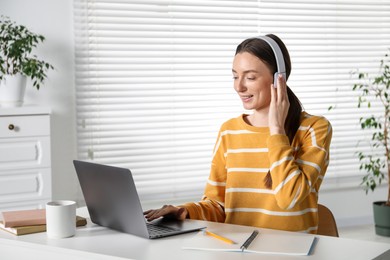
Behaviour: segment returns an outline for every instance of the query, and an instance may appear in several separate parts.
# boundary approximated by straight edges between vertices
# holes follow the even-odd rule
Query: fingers
[[[274,84],[271,84],[270,88],[271,94],[271,104],[276,102],[276,96],[277,88],[274,87]]]
[[[284,78],[282,74],[278,74],[278,79],[277,95],[277,99],[280,101],[285,99],[287,95],[286,87],[286,83]]]
[[[287,93],[287,89],[285,80],[282,74],[278,74],[277,81],[277,86],[275,89],[274,84],[271,84],[271,102],[275,105],[277,106],[278,102],[280,102],[286,100],[286,97],[288,100]]]
[[[151,221],[157,219],[161,217],[168,217],[182,220],[186,218],[188,213],[186,209],[184,208],[180,208],[170,205],[164,205],[162,208],[158,209],[148,210],[144,212],[145,218],[149,221]]]
[[[269,126],[271,135],[276,134],[285,134],[285,130],[284,127],[285,123],[288,113],[289,105],[289,101],[287,92],[287,88],[285,80],[282,74],[278,74],[277,81],[277,87],[278,88],[274,89],[271,84],[271,100],[269,110]]]
[[[148,221],[152,221],[153,220],[161,217],[165,215],[170,213],[169,210],[168,205],[164,205],[162,208],[158,209],[148,210],[144,212],[145,217]]]
[[[188,215],[188,212],[186,208],[179,208],[178,213],[177,211],[176,217],[177,219],[182,220],[186,219]]]

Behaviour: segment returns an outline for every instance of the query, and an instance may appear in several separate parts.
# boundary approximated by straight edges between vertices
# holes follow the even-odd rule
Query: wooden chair
[[[339,237],[338,231],[337,227],[336,222],[332,213],[326,206],[319,204],[318,205],[318,210],[319,220],[317,234],[320,235]]]

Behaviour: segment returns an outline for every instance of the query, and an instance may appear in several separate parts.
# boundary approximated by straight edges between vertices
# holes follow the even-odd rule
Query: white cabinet
[[[28,208],[44,208],[46,202],[51,199],[51,166],[50,131],[50,109],[46,107],[30,106],[22,106],[24,107],[6,108],[0,108],[0,211]]]

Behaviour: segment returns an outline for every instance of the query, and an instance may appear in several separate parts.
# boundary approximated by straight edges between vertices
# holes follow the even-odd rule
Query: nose
[[[238,78],[234,81],[234,88],[236,92],[244,92],[246,89],[245,85],[242,79]]]

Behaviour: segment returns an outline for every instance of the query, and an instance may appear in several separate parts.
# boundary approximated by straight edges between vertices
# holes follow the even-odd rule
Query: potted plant
[[[31,78],[34,87],[39,90],[47,76],[48,69],[53,69],[52,65],[42,60],[39,60],[36,55],[31,54],[32,50],[40,43],[44,41],[44,36],[32,32],[22,25],[18,25],[7,17],[1,16],[0,23],[0,102],[4,105],[17,106],[22,104],[26,82],[26,78]]]
[[[383,201],[373,202],[374,213],[375,229],[378,235],[390,236],[390,132],[390,71],[389,66],[390,62],[388,53],[380,63],[380,70],[377,76],[372,77],[367,73],[356,71],[352,74],[357,75],[358,83],[353,85],[353,90],[358,92],[358,107],[365,106],[371,109],[371,101],[377,101],[382,109],[382,113],[378,115],[373,115],[360,118],[360,125],[362,130],[370,131],[371,138],[370,142],[371,150],[367,152],[357,152],[360,163],[360,169],[366,171],[361,184],[364,188],[366,192],[373,191],[383,182],[387,182],[387,200]]]

